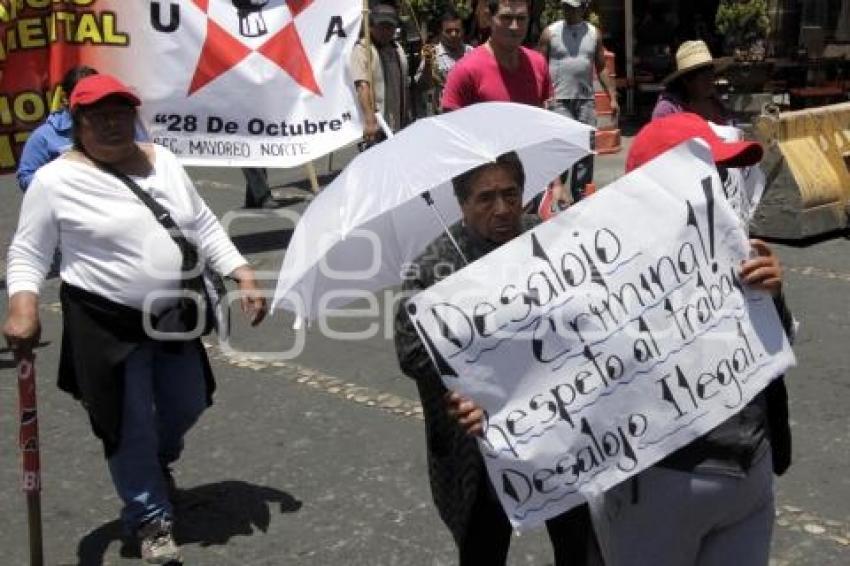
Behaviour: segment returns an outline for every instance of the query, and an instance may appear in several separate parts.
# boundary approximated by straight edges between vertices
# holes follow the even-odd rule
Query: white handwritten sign
[[[731,206],[738,216],[745,229],[749,224],[763,195],[765,187],[765,177],[759,165],[757,164],[749,167],[727,169],[722,180],[723,193]],[[736,142],[744,139],[743,131],[733,126],[722,126],[710,122],[711,127],[718,136],[729,142]]]
[[[408,310],[447,387],[474,399],[486,412],[485,431],[480,443],[490,477],[511,522],[518,528],[537,525],[628,478],[718,425],[742,408],[773,379],[796,362],[769,296],[743,287],[737,270],[748,253],[748,241],[736,214],[723,197],[720,181],[705,147],[694,141],[681,145],[547,223],[519,237],[413,298]]]

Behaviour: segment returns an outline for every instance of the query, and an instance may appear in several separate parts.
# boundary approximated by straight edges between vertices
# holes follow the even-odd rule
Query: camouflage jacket
[[[465,435],[464,431],[448,413],[444,397],[447,392],[440,377],[407,314],[405,299],[399,306],[395,321],[395,344],[400,367],[404,373],[416,380],[425,417],[429,472],[432,494],[439,513],[458,543],[463,539],[480,483],[485,477],[484,463],[475,440]],[[465,266],[465,262],[447,236],[443,234],[432,242],[412,266],[402,288],[408,297],[434,284]],[[496,249],[498,245],[479,237],[458,222],[449,229],[470,263]],[[538,217],[523,217],[523,232],[540,222]]]

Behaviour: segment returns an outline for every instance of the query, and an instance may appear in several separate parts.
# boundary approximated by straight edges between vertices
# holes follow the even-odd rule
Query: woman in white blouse
[[[148,297],[178,292],[183,288],[183,252],[151,211],[111,169],[129,177],[167,211],[210,266],[239,282],[243,312],[257,325],[266,314],[266,303],[256,285],[254,272],[233,245],[173,154],[163,147],[133,141],[138,98],[114,77],[101,73],[81,80],[69,97],[74,123],[74,149],[39,170],[25,195],[19,225],[8,254],[7,285],[10,298],[8,315],[3,331],[11,347],[20,352],[30,352],[39,339],[38,293],[58,243],[62,258],[60,270],[64,328],[60,366],[60,386],[81,400],[89,413],[95,434],[102,439],[114,485],[125,506],[121,514],[128,530],[140,538],[143,558],[155,564],[180,559],[171,532],[173,511],[168,497],[173,486],[169,466],[179,457],[184,436],[210,402],[214,384],[206,353],[198,338],[182,341],[156,341],[145,330],[144,318],[153,321],[178,300],[149,302]]]

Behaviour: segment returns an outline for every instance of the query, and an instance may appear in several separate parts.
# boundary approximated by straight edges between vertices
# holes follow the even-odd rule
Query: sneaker
[[[281,204],[275,200],[271,194],[267,194],[261,201],[258,208],[268,210],[273,210],[281,208]]]
[[[137,532],[140,543],[142,559],[149,564],[182,564],[182,557],[172,535],[172,524],[169,520],[154,519],[142,525]]]
[[[252,198],[246,197],[244,208],[249,209],[259,209],[272,210],[281,208],[282,204],[276,201],[271,193],[267,193],[258,201],[256,201]]]

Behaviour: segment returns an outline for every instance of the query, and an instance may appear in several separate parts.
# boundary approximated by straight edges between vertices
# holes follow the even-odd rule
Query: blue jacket
[[[18,182],[22,191],[26,191],[36,171],[42,166],[48,163],[70,148],[72,144],[72,119],[69,110],[63,109],[52,113],[47,117],[46,121],[31,133],[23,149],[17,173]]]

